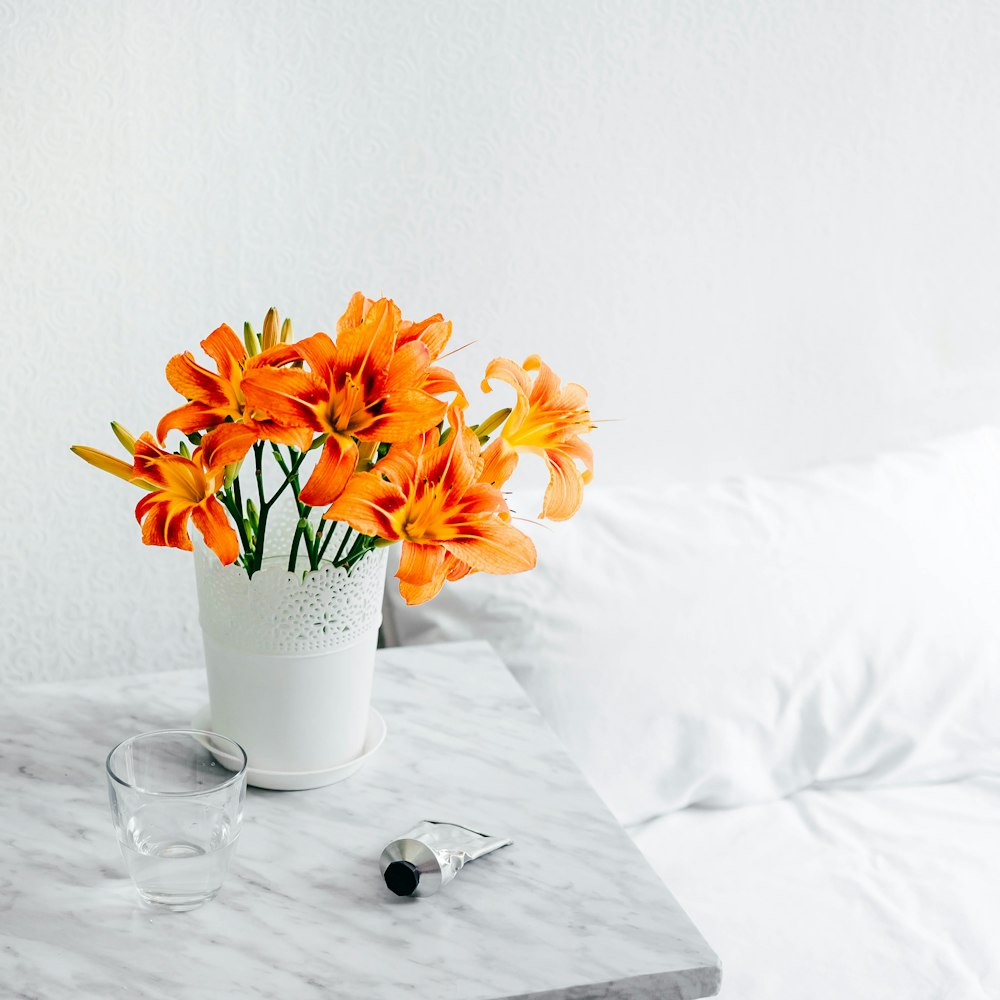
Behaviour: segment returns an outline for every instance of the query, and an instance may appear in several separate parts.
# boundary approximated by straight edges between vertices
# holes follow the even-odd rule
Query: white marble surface
[[[163,915],[141,908],[122,864],[109,815],[103,765],[109,747],[131,733],[186,723],[206,699],[203,673],[197,670],[82,682],[30,685],[6,690],[0,716],[0,994],[29,1000],[125,996],[161,1000],[207,997],[480,1000],[496,998],[696,998],[715,994],[721,973],[716,956],[589,787],[489,647],[479,644],[386,650],[380,654],[374,700],[389,724],[389,737],[380,752],[348,782],[295,794],[249,789],[244,829],[232,871],[218,898],[197,912]],[[440,894],[422,899],[396,898],[382,884],[376,862],[383,846],[423,817],[451,821],[514,838],[515,844],[468,866]]]

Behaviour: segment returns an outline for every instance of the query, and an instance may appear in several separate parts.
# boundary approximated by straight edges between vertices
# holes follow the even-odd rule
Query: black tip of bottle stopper
[[[384,871],[384,879],[387,886],[395,895],[404,896],[411,895],[416,889],[419,883],[420,873],[417,867],[409,861],[402,860],[391,862]]]

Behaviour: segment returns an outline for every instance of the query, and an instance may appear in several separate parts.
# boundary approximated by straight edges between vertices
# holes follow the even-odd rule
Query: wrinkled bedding
[[[863,790],[810,789],[772,803],[728,809],[688,808],[630,829],[631,836],[722,958],[724,1000],[991,1000],[1000,999],[1000,776],[984,776],[953,783]]]

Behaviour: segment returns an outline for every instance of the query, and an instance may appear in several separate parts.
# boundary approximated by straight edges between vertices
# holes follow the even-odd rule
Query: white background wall
[[[140,546],[130,490],[70,456],[70,443],[113,446],[106,422],[113,416],[139,432],[178,402],[161,375],[168,355],[195,345],[220,322],[259,321],[272,302],[294,317],[300,335],[331,328],[352,290],[391,294],[413,318],[439,309],[455,321],[455,341],[477,340],[456,366],[470,376],[494,355],[541,351],[561,374],[589,385],[595,417],[620,418],[592,436],[602,479],[684,478],[781,469],[858,454],[1000,416],[1000,8],[984,0],[553,2],[36,2],[0,0],[0,413],[3,454],[0,495],[0,673],[20,680],[176,667],[200,663],[192,573],[187,555]]]

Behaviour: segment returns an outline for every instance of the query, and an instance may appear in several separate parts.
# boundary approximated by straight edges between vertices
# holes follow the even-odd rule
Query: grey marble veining
[[[218,898],[198,911],[161,915],[141,907],[125,871],[110,820],[102,763],[112,744],[135,732],[186,724],[207,698],[201,670],[71,683],[32,685],[6,690],[0,714],[0,995],[33,999],[125,996],[153,1000],[212,997],[462,1000],[597,1000],[601,998],[693,998],[714,995],[720,980],[719,960],[587,784],[488,645],[460,644],[382,651],[378,664],[374,700],[390,726],[387,742],[364,768],[344,783],[304,792],[248,791],[244,828],[233,867]],[[515,844],[468,866],[440,894],[422,899],[394,897],[380,880],[376,859],[386,843],[423,818],[451,821],[514,838]]]

